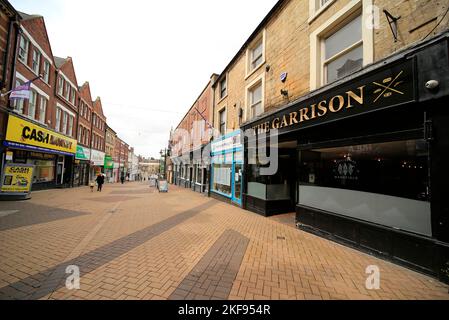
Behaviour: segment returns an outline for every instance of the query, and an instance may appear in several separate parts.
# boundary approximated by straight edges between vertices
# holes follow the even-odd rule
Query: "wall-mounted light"
[[[282,94],[280,95],[287,96],[288,96],[288,90],[281,89],[280,93]]]
[[[402,16],[395,17],[389,13],[385,8],[383,11],[385,14],[390,27],[392,33],[394,38],[394,41],[397,42],[398,38],[398,27],[397,22],[401,17]]]

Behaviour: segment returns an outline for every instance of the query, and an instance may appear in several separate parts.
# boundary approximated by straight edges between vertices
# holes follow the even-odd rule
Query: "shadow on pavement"
[[[4,287],[0,289],[0,299],[7,300],[17,299],[24,300],[29,299],[33,300],[42,298],[55,291],[65,285],[65,279],[68,275],[65,272],[67,266],[72,265],[78,266],[80,270],[80,276],[91,272],[139,246],[157,236],[167,231],[190,218],[195,216],[203,211],[212,207],[217,202],[213,201],[208,202],[180,213],[167,219],[126,236],[69,261],[63,263],[17,282]],[[30,285],[36,278],[51,274],[37,288]]]

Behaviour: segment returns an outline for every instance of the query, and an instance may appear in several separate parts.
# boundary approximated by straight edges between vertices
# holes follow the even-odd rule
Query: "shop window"
[[[40,62],[41,56],[40,52],[36,49],[33,50],[32,61],[32,67],[33,71],[37,74],[39,74],[40,68]]]
[[[30,90],[30,97],[28,107],[28,117],[34,119],[36,115],[37,94],[34,90]]]
[[[35,166],[33,172],[33,183],[37,183],[50,182],[54,180],[55,178],[54,174],[55,170],[55,161],[53,160],[42,160],[28,159],[26,164],[30,164]]]
[[[19,48],[19,52],[18,57],[19,55],[19,60],[25,64],[27,64],[28,60],[29,41],[24,35],[21,35],[20,38]]]
[[[331,148],[306,150],[300,151],[299,184],[299,204],[324,210],[392,227],[423,234],[430,235],[430,206],[428,176],[428,144],[423,140],[406,140],[373,144],[355,145]]]
[[[322,55],[324,60],[322,67],[324,78],[324,83],[329,83],[361,69],[363,65],[363,52],[362,29],[362,18],[360,14],[359,16],[343,26],[337,31],[323,40],[323,50]]]
[[[201,184],[202,182],[202,169],[200,165],[197,165],[196,170],[196,183]]]
[[[227,196],[232,196],[231,176],[232,172],[232,163],[225,163],[225,157],[222,155],[217,155],[212,158],[212,187],[213,191],[215,191]]]

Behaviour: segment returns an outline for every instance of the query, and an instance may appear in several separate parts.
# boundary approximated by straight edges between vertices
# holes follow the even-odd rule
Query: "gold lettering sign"
[[[272,129],[279,129],[311,121],[314,119],[323,117],[330,113],[337,113],[344,112],[344,110],[350,109],[357,105],[364,105],[365,89],[365,84],[352,91],[351,90],[342,95],[336,95],[326,100],[323,100],[316,104],[300,108],[296,111],[293,111],[281,117],[276,117],[270,122],[266,122],[253,127],[252,129],[256,132],[266,132]]]

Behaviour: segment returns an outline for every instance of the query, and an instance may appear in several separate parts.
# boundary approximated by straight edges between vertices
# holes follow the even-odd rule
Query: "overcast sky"
[[[168,145],[170,128],[177,125],[209,80],[212,73],[221,73],[249,36],[278,0],[165,0],[161,1],[139,0],[9,0],[17,10],[30,14],[39,14],[44,16],[54,56],[73,58],[78,84],[89,80],[93,99],[100,95],[108,124],[128,143],[135,148],[137,154],[159,157],[159,151]]]

